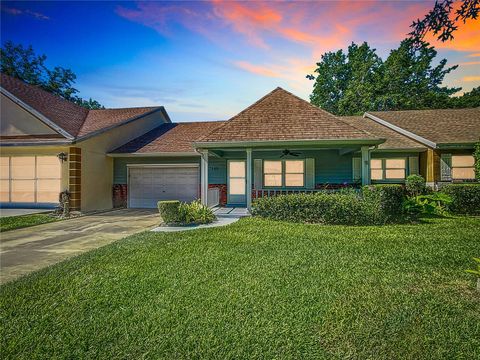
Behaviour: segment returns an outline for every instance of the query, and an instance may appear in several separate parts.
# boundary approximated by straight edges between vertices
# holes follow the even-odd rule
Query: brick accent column
[[[113,207],[115,208],[126,207],[127,205],[128,188],[127,184],[114,184],[113,187]]]
[[[69,163],[69,190],[71,198],[70,204],[71,210],[80,211],[81,207],[81,148],[73,147],[69,147],[69,155],[68,159]]]

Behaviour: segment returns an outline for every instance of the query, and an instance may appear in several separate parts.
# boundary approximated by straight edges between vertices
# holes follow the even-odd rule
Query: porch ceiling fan
[[[282,158],[286,156],[292,156],[297,157],[301,154],[297,152],[293,152],[287,149],[286,149],[282,151],[282,155],[280,157]]]

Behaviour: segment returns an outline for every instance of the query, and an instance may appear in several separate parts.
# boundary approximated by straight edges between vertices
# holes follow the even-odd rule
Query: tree
[[[456,66],[446,68],[446,59],[441,60],[437,66],[432,66],[437,54],[434,48],[424,41],[420,47],[415,47],[412,40],[404,40],[396,50],[392,50],[385,63],[367,43],[359,45],[352,43],[349,47],[346,55],[341,50],[324,54],[315,71],[318,76],[308,75],[307,78],[315,80],[314,86],[310,99],[311,103],[337,115],[355,115],[371,110],[395,110],[451,107],[449,96],[461,89],[441,86],[446,74],[454,70]]]
[[[454,97],[451,99],[452,105],[452,107],[459,108],[471,108],[480,107],[480,86],[474,88],[469,92],[464,93],[463,95],[458,97]]]
[[[411,39],[416,45],[423,39],[428,32],[433,32],[437,39],[443,42],[454,39],[453,33],[458,29],[458,24],[461,22],[465,23],[467,19],[472,19],[476,20],[480,11],[480,0],[463,0],[460,7],[455,12],[453,6],[455,0],[436,0],[434,7],[422,20],[418,19],[412,23],[413,32],[409,33]]]
[[[383,66],[380,80],[377,102],[373,108],[377,110],[402,110],[411,109],[444,108],[449,107],[450,96],[462,88],[451,88],[441,85],[446,75],[457,68],[458,65],[446,68],[447,59],[442,59],[437,66],[431,66],[437,55],[437,51],[427,43],[422,41],[419,46],[415,46],[413,40],[407,39],[402,41],[399,47],[391,51]]]
[[[49,92],[65,99],[76,103],[81,106],[91,109],[104,108],[101,104],[96,101],[91,99],[87,101],[76,95],[79,91],[73,86],[77,77],[72,70],[57,66],[52,69],[48,69],[45,64],[47,57],[44,55],[37,55],[30,44],[27,48],[8,40],[0,50],[0,68],[1,72],[21,80],[32,85],[38,86]]]
[[[475,148],[474,154],[475,162],[475,169],[476,179],[479,180],[480,180],[480,140],[476,143]]]
[[[317,65],[315,72],[318,76],[307,75],[308,79],[315,80],[314,88],[310,97],[311,103],[321,107],[326,110],[338,115],[348,115],[362,112],[366,108],[370,108],[376,97],[375,86],[382,61],[375,53],[375,49],[371,49],[365,41],[361,46],[353,43],[349,46],[346,54],[341,50],[334,52],[329,52],[322,55],[321,60]]]

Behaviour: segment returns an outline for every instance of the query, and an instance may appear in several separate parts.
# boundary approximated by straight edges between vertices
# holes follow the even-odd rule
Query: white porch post
[[[201,153],[201,169],[200,167],[201,175],[201,202],[202,204],[207,206],[208,204],[208,150],[202,150]]]
[[[246,197],[247,209],[251,211],[252,195],[252,149],[247,147],[246,152],[247,157],[246,166]]]
[[[368,146],[362,146],[361,149],[362,169],[362,185],[368,185],[371,183],[370,180],[370,150]]]

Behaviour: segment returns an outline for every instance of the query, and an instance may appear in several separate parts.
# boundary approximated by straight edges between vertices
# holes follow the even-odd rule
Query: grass
[[[463,271],[475,265],[471,258],[479,255],[478,233],[480,228],[480,218],[430,219],[424,224],[369,227],[326,226],[294,224],[248,218],[227,227],[175,233],[141,233],[38,272],[2,287],[0,298],[2,327],[1,346],[3,359],[88,358],[113,359],[117,358],[180,359],[204,358],[225,359],[241,358],[316,359],[478,359],[480,355],[480,295],[475,289],[476,277]]]
[[[33,226],[46,223],[57,221],[58,219],[47,214],[32,214],[28,215],[24,215],[5,217],[0,217],[0,232],[3,232],[11,230]]]

